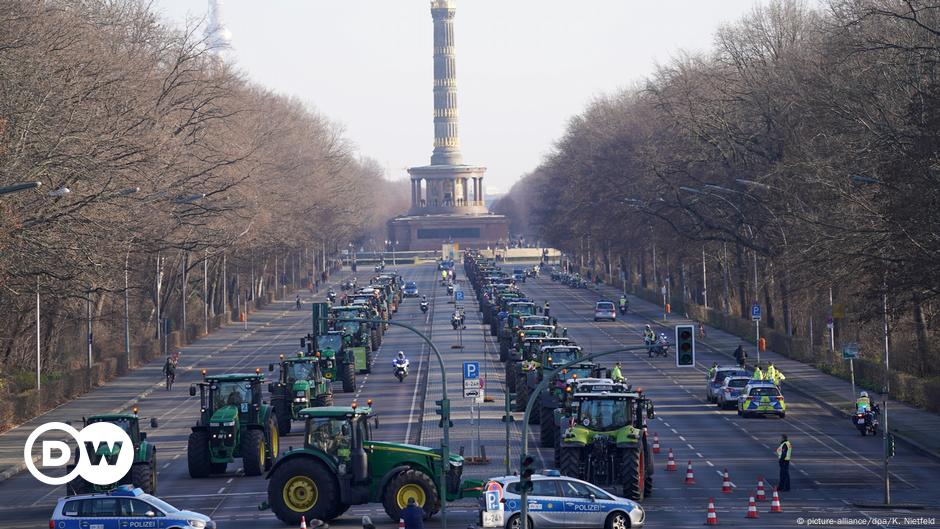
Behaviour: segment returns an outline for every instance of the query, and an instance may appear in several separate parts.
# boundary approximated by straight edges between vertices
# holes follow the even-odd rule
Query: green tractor
[[[498,329],[498,338],[500,349],[499,353],[501,360],[505,359],[513,342],[514,334],[518,331],[521,326],[521,319],[527,316],[533,316],[536,312],[536,306],[533,302],[523,301],[512,301],[507,304],[506,311],[508,314],[507,318],[503,321]]]
[[[285,435],[290,433],[292,420],[301,420],[299,413],[302,409],[314,406],[331,406],[333,402],[332,382],[325,376],[321,369],[322,358],[318,356],[304,356],[302,352],[298,352],[297,356],[292,358],[281,355],[279,365],[280,369],[278,382],[268,384],[268,390],[271,395],[271,402],[276,417],[278,434]],[[274,372],[275,364],[271,363],[268,367],[270,372]]]
[[[147,432],[140,432],[138,410],[135,406],[131,413],[97,415],[82,419],[83,427],[104,422],[117,425],[127,433],[133,444],[134,461],[130,471],[116,483],[102,486],[91,483],[78,476],[66,484],[68,495],[82,494],[108,491],[120,485],[131,484],[149,494],[157,494],[156,446],[147,440]],[[91,463],[96,466],[103,457],[109,460],[117,457],[123,447],[119,443],[110,448],[105,442],[96,447],[88,447]],[[67,473],[72,471],[78,463],[81,451],[75,450],[75,463],[67,465]],[[158,428],[157,418],[150,418],[150,428]]]
[[[188,438],[187,454],[189,475],[194,478],[202,478],[225,472],[228,464],[238,457],[242,459],[245,476],[259,475],[273,464],[278,455],[279,434],[277,417],[273,407],[262,400],[262,387],[264,377],[257,368],[254,374],[232,374],[207,376],[203,369],[204,381],[190,386],[190,396],[196,396],[198,385],[201,405],[201,413]]]
[[[575,383],[580,380],[604,377],[607,373],[606,369],[590,361],[583,361],[553,374],[553,379],[545,390],[539,395],[538,410],[540,429],[540,447],[554,448],[556,441],[560,438],[557,415],[564,412],[564,408]]]
[[[546,372],[551,372],[556,365],[562,365],[582,358],[584,354],[581,347],[571,344],[546,344],[538,348],[531,360],[523,361],[517,374],[517,379],[515,387],[518,395],[517,404],[522,407],[516,411],[523,411],[531,393],[542,380]],[[540,423],[540,414],[531,414],[530,423]]]
[[[440,511],[442,495],[451,501],[464,497],[479,497],[482,486],[481,481],[461,482],[464,458],[453,454],[448,457],[445,482],[441,483],[441,452],[437,449],[405,444],[376,441],[372,439],[372,427],[378,427],[377,420],[370,423],[371,407],[357,407],[354,402],[350,407],[307,408],[300,413],[307,420],[304,447],[290,451],[280,458],[268,474],[268,499],[260,508],[270,508],[283,523],[296,526],[303,518],[330,521],[342,515],[350,506],[376,502],[381,503],[390,518],[397,522],[410,497],[414,499],[428,517]]]
[[[313,308],[313,332],[301,339],[301,347],[310,357],[319,355],[321,371],[324,377],[331,381],[342,381],[343,392],[353,392],[356,388],[356,356],[352,348],[346,346],[347,341],[341,331],[328,331],[327,318],[330,306],[326,303],[314,303]],[[365,365],[365,356],[362,361]]]
[[[654,465],[647,437],[646,420],[654,417],[653,404],[638,390],[634,391],[630,386],[607,379],[593,379],[580,381],[570,399],[569,414],[560,420],[565,429],[555,453],[561,473],[602,486],[622,487],[621,495],[639,502],[652,494]]]
[[[356,371],[360,373],[371,373],[372,354],[374,349],[373,344],[376,340],[375,335],[381,333],[378,329],[372,328],[372,324],[355,320],[370,319],[375,317],[366,306],[341,306],[330,308],[331,330],[341,332],[344,336],[344,348],[352,352],[355,362]]]

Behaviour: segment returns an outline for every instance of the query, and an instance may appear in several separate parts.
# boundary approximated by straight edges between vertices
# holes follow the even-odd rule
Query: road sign
[[[760,321],[761,319],[761,308],[759,304],[754,304],[752,307],[751,311],[752,321]]]
[[[475,390],[483,389],[479,378],[475,379],[464,379],[464,388],[467,389],[477,389]]]
[[[464,301],[464,292],[461,290],[457,291],[455,291],[455,301]]]
[[[481,394],[482,390],[478,389],[464,388],[464,398],[478,398]]]
[[[859,357],[859,345],[856,343],[845,343],[842,348],[842,355],[843,359],[855,359]]]
[[[479,362],[472,362],[468,361],[463,363],[463,376],[464,380],[469,379],[479,379],[480,370],[480,366]]]
[[[667,288],[665,285],[661,287],[661,295],[664,295],[664,297],[667,293]]]
[[[485,491],[484,497],[486,508],[482,514],[483,527],[504,527],[504,517],[503,504],[500,500],[501,493],[496,491]]]

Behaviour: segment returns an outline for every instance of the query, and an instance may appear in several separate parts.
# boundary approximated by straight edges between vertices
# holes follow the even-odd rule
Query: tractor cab
[[[542,366],[549,367],[556,365],[562,365],[582,358],[584,355],[581,347],[572,345],[544,345],[539,351],[539,361]]]

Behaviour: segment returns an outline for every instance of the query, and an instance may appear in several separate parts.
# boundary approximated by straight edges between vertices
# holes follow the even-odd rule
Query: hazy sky
[[[581,112],[592,97],[637,83],[680,52],[709,49],[715,29],[742,16],[764,0],[457,0],[456,37],[461,140],[465,163],[488,166],[486,185],[489,192],[504,192],[524,173],[533,170],[563,132],[570,117]],[[380,161],[390,178],[406,178],[405,167],[428,164],[432,148],[432,25],[429,0],[225,0],[224,19],[233,36],[235,61],[253,80],[282,93],[296,95],[342,125],[363,154]],[[207,11],[208,0],[156,0],[156,7],[171,21],[182,25],[189,19],[202,19]]]

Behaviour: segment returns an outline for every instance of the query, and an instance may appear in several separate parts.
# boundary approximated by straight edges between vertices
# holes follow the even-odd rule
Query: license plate
[[[865,424],[865,419],[863,418],[857,420],[857,424]]]

